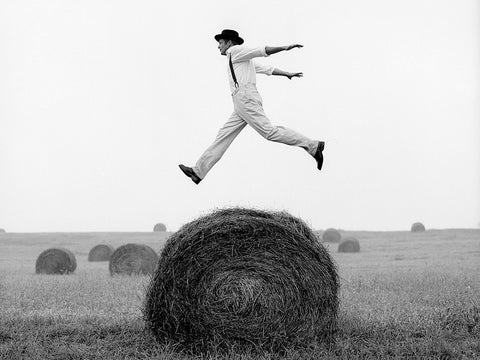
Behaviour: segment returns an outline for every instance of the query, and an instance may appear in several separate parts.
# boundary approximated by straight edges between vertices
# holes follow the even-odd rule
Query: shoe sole
[[[315,158],[317,161],[317,169],[320,170],[322,169],[323,163],[323,151],[325,146],[325,142],[321,141],[318,146],[315,156]]]
[[[182,165],[178,165],[182,172],[188,177],[196,184],[198,185],[200,183],[201,179],[199,177],[195,176],[195,178],[190,174],[189,174],[187,169],[186,167]]]

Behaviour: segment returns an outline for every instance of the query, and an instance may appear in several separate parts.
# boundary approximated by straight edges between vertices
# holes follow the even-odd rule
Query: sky
[[[427,228],[480,228],[480,4],[474,0],[413,0],[245,1],[227,2],[223,1],[29,0],[5,0],[0,3],[0,227],[9,232],[112,231],[151,231],[157,222],[163,222],[171,232],[190,221],[217,208],[237,206],[286,211],[305,220],[314,229],[338,228],[348,230],[409,230],[412,223],[421,220]],[[309,137],[326,142],[324,169],[317,172],[314,159],[301,149],[267,141],[247,126],[199,186],[179,172],[178,164],[194,165],[234,109],[229,91],[226,58],[220,55],[213,36],[228,28],[237,30],[249,46],[278,46],[299,43],[304,47],[257,60],[283,70],[304,72],[302,79],[257,75],[257,86],[272,124],[289,127]]]

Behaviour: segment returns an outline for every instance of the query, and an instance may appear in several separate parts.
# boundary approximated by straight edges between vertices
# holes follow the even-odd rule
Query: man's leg
[[[210,170],[222,156],[236,137],[247,124],[239,115],[234,112],[219,131],[214,141],[205,151],[198,160],[196,164],[193,168],[193,170],[202,180]]]
[[[273,126],[267,117],[262,106],[262,101],[258,92],[253,92],[249,94],[249,101],[242,101],[246,99],[239,97],[234,98],[235,109],[242,118],[263,137],[268,140],[294,146],[302,147],[311,155],[315,157],[319,143],[318,141],[312,140],[301,134],[291,129],[280,126]]]

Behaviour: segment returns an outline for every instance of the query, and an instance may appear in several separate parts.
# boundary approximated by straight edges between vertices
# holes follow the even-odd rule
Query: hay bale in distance
[[[5,230],[0,228],[0,233],[5,233],[6,231]]]
[[[359,252],[360,250],[360,245],[359,240],[353,237],[347,237],[341,240],[338,248],[338,252]]]
[[[328,252],[318,240],[313,232],[303,221],[284,212],[271,212],[241,208],[229,208],[212,212],[185,225],[170,237],[163,250],[157,267],[148,288],[143,311],[147,325],[159,342],[173,340],[194,351],[208,351],[213,348],[235,347],[275,351],[285,348],[307,346],[317,340],[329,339],[336,327],[339,281],[336,268]]]
[[[37,258],[35,267],[37,274],[67,274],[71,273],[75,271],[77,265],[75,256],[70,250],[63,248],[51,248],[42,252]]]
[[[326,229],[322,236],[322,240],[323,242],[334,243],[339,243],[341,239],[341,235],[339,231],[333,228]]]
[[[88,257],[88,261],[92,262],[103,261],[108,261],[115,250],[113,246],[105,244],[101,244],[94,246],[90,251]]]
[[[415,222],[411,227],[411,232],[421,232],[425,231],[425,226],[420,222]]]
[[[166,232],[167,230],[166,225],[162,223],[157,223],[154,227],[153,231],[156,232]]]
[[[158,260],[158,255],[152,248],[146,245],[130,243],[119,247],[114,251],[110,258],[109,269],[111,275],[119,274],[122,275],[144,275],[153,273]]]

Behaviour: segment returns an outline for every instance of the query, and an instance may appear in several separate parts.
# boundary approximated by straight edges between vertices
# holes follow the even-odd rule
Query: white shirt
[[[274,68],[275,67],[262,65],[252,61],[253,58],[258,57],[265,57],[269,56],[266,52],[265,47],[250,48],[243,45],[235,45],[226,50],[227,58],[231,57],[232,63],[237,81],[240,86],[246,84],[256,84],[256,73],[259,73],[268,75],[272,75]],[[231,91],[233,93],[235,89],[235,84],[231,72],[228,60],[227,61],[228,75]]]

